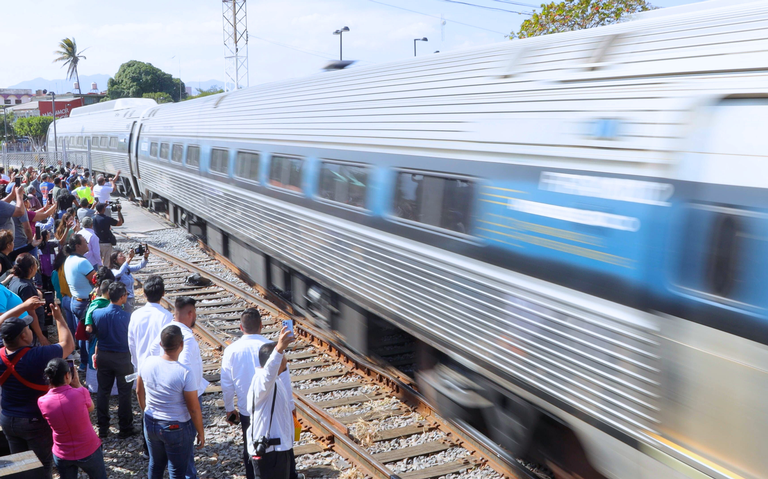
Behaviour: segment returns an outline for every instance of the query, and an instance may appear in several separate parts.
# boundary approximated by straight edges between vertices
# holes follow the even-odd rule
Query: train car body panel
[[[763,1],[677,14],[653,13],[607,28],[547,36],[398,63],[323,74],[174,104],[134,108],[136,117],[102,110],[57,122],[62,136],[113,134],[122,140],[115,156],[104,156],[97,170],[126,169],[130,147],[133,178],[143,196],[163,199],[211,226],[213,241],[260,281],[285,283],[289,270],[328,289],[356,308],[388,320],[431,346],[473,382],[487,384],[484,398],[514,395],[574,431],[599,474],[613,478],[759,478],[768,467],[758,446],[768,440],[768,410],[760,405],[768,386],[764,365],[768,351],[768,303],[760,288],[768,270],[768,188],[762,120],[768,115],[765,83],[768,66],[768,8]]]

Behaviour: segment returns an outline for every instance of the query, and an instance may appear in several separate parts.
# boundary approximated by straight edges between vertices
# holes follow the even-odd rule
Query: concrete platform
[[[130,202],[123,200],[121,203],[122,211],[125,221],[124,225],[120,227],[113,227],[113,231],[124,234],[133,235],[171,228],[176,227],[173,224],[160,218],[156,215],[149,212]],[[113,213],[113,217],[116,218],[116,213]]]

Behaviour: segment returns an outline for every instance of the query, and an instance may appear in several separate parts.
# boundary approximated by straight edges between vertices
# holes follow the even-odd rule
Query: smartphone
[[[74,376],[76,374],[75,371],[75,365],[74,360],[70,359],[67,359],[67,363],[69,367],[70,371],[70,374]]]
[[[36,225],[35,228],[35,237],[37,238],[41,238],[41,227],[40,225]]]
[[[17,188],[21,186],[21,179],[20,177],[16,177],[14,181]]]
[[[228,416],[227,419],[230,422],[237,425],[238,423],[239,425],[240,421],[236,413],[234,412]]]
[[[282,320],[282,325],[283,327],[287,327],[292,334],[294,334],[293,320]]]
[[[48,193],[47,196],[48,200],[48,204],[52,203],[53,201],[53,193]]]
[[[51,291],[47,291],[43,293],[44,299],[46,306],[48,306],[55,303],[55,293]]]

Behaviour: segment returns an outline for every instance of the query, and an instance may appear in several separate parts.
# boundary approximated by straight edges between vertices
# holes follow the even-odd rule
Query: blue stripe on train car
[[[647,256],[655,249],[647,247],[658,240],[658,232],[672,209],[671,197],[674,189],[671,184],[650,179],[644,180],[610,177],[589,173],[570,173],[542,170],[537,181],[498,181],[480,185],[473,233],[490,244],[533,258],[540,258],[618,277],[636,284],[648,281],[653,260]]]

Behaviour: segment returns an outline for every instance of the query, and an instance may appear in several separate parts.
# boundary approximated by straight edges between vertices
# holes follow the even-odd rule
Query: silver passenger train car
[[[57,127],[73,149],[92,138],[95,171],[123,170],[133,192],[199,234],[258,283],[278,293],[337,331],[350,346],[365,354],[379,342],[372,326],[381,319],[419,339],[425,353],[419,374],[420,386],[447,415],[477,428],[516,455],[549,464],[557,477],[640,479],[673,478],[756,478],[768,476],[768,412],[764,400],[768,391],[768,299],[761,287],[768,275],[768,136],[763,132],[768,109],[768,2],[715,2],[638,15],[636,19],[610,27],[509,42],[487,47],[275,83],[175,104],[155,105],[142,100],[122,100],[81,108]]]

